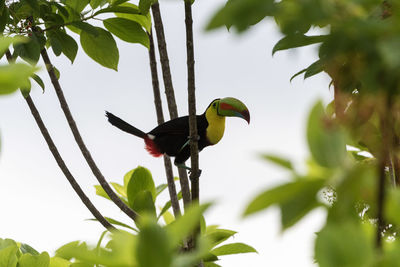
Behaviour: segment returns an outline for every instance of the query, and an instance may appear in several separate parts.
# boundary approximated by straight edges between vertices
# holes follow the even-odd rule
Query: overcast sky
[[[289,157],[300,166],[308,156],[305,134],[305,125],[308,112],[315,101],[322,98],[326,104],[332,98],[328,87],[329,79],[322,74],[304,81],[301,77],[289,82],[290,76],[315,61],[316,48],[308,48],[290,52],[280,52],[271,57],[272,46],[281,38],[273,21],[266,20],[241,36],[223,29],[209,33],[203,30],[211,15],[224,1],[197,1],[193,7],[195,35],[197,109],[200,114],[214,98],[230,96],[242,100],[250,110],[251,124],[236,118],[227,118],[225,135],[219,144],[205,149],[200,155],[200,167],[203,171],[200,180],[200,201],[214,200],[215,204],[206,215],[207,223],[238,231],[233,241],[247,243],[255,247],[260,253],[225,257],[219,264],[226,266],[311,266],[313,262],[313,240],[324,221],[324,211],[316,210],[291,229],[281,234],[279,211],[275,208],[243,220],[240,216],[249,201],[262,190],[287,181],[288,176],[285,172],[262,160],[257,156],[264,151]],[[61,245],[78,239],[94,243],[103,230],[99,223],[86,221],[91,215],[77,197],[53,159],[21,95],[16,94],[0,98],[0,129],[2,145],[0,155],[0,238],[11,238],[31,245],[38,250],[52,252]],[[120,53],[119,72],[101,67],[86,56],[80,47],[74,66],[63,56],[57,58],[50,52],[52,61],[61,72],[60,82],[85,141],[108,181],[122,182],[123,174],[140,165],[149,168],[157,184],[166,183],[162,159],[151,157],[144,148],[143,141],[116,129],[107,123],[103,112],[107,110],[123,118],[144,131],[150,131],[156,124],[147,50],[141,46],[117,41]],[[60,151],[76,178],[103,215],[130,222],[113,204],[96,196],[93,186],[96,182],[74,142],[46,73],[42,71],[40,75],[46,82],[46,93],[35,85],[31,94]],[[179,114],[187,115],[185,31],[183,5],[176,1],[161,1],[161,5]],[[162,200],[167,200],[169,194],[165,193]],[[167,119],[166,105],[164,101],[164,112]]]

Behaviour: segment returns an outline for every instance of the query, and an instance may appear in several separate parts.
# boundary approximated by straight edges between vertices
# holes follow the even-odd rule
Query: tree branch
[[[165,90],[170,117],[171,119],[178,118],[178,113],[176,104],[174,91],[169,64],[169,60],[167,51],[165,38],[163,24],[160,11],[159,3],[157,2],[151,6],[154,22],[159,52]],[[191,202],[191,196],[189,183],[186,171],[182,168],[178,168],[179,175],[183,201],[185,210]]]
[[[56,92],[58,98],[62,109],[75,139],[87,163],[100,184],[104,190],[113,202],[126,214],[135,221],[138,219],[139,215],[125,204],[115,193],[107,182],[103,175],[98,168],[86,146],[81,136],[74,119],[71,113],[67,102],[64,95],[61,87],[55,74],[53,66],[48,56],[46,49],[45,48],[41,51],[41,55],[43,59],[45,64],[52,83]]]
[[[199,165],[198,142],[198,138],[196,118],[196,108],[195,85],[195,71],[194,66],[195,62],[194,57],[193,30],[192,10],[190,1],[186,0],[185,3],[185,16],[186,34],[187,62],[188,96],[189,121],[190,137],[191,165],[191,172],[190,177],[192,188],[191,192],[192,196],[192,201],[199,201]]]
[[[149,34],[150,43],[149,56],[150,67],[152,79],[153,92],[154,96],[154,101],[157,117],[158,124],[164,123],[164,118],[163,114],[161,97],[158,76],[157,69],[157,65],[154,47],[154,43],[152,33]],[[173,209],[174,215],[176,217],[180,216],[181,214],[179,203],[177,196],[176,190],[171,161],[167,155],[164,155],[164,163],[167,180],[168,188],[171,201],[171,205]]]
[[[97,220],[108,230],[116,230],[116,228],[109,223],[102,215],[93,204],[83,191],[69,170],[61,156],[45,125],[41,117],[39,112],[29,94],[25,99],[32,114],[49,148],[49,149],[61,170],[69,182],[72,187],[83,203]],[[9,63],[11,63],[14,61],[11,54],[8,49],[6,52],[6,57]]]

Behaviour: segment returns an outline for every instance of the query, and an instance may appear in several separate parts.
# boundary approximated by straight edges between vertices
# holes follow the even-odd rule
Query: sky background
[[[272,153],[288,157],[300,167],[308,155],[305,133],[307,115],[313,103],[321,98],[327,104],[331,99],[328,76],[321,74],[303,81],[302,77],[289,81],[292,75],[316,60],[316,47],[287,52],[279,52],[271,56],[272,47],[281,37],[273,21],[265,20],[242,35],[222,29],[206,33],[204,29],[211,16],[224,1],[196,1],[193,7],[195,37],[197,111],[201,114],[213,99],[230,96],[242,100],[250,110],[251,124],[236,118],[227,118],[224,138],[215,146],[207,148],[200,154],[200,167],[203,171],[200,180],[200,201],[214,200],[215,204],[206,214],[207,224],[218,224],[223,228],[239,231],[232,241],[249,243],[260,253],[222,257],[221,266],[313,266],[313,241],[316,233],[324,223],[325,215],[322,210],[315,210],[296,225],[282,233],[280,226],[280,215],[277,208],[243,219],[241,214],[251,199],[265,189],[288,181],[288,174],[260,158],[259,153]],[[92,216],[76,195],[54,161],[24,100],[19,93],[0,98],[0,128],[1,140],[0,163],[0,238],[9,238],[29,244],[38,250],[53,253],[55,249],[70,241],[81,240],[94,244],[103,230],[100,224],[86,220]],[[104,110],[112,112],[144,131],[149,131],[156,126],[156,121],[147,51],[143,46],[117,41],[120,53],[119,72],[102,67],[90,59],[80,47],[73,65],[63,56],[57,58],[49,51],[53,63],[61,72],[60,82],[82,135],[92,155],[108,181],[122,183],[124,174],[139,165],[150,168],[157,185],[166,182],[162,158],[152,158],[144,148],[143,141],[109,125],[104,116]],[[31,94],[52,136],[68,166],[87,194],[104,215],[128,222],[127,217],[110,202],[96,196],[93,185],[97,183],[75,143],[46,73],[41,70],[40,75],[47,85],[44,95],[35,84]],[[160,1],[179,115],[187,115],[186,62],[184,16],[183,4],[176,1]],[[169,198],[166,190],[159,205]],[[169,118],[163,93],[165,118]]]

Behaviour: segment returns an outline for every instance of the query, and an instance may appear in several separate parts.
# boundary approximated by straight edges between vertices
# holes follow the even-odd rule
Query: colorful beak
[[[218,107],[218,112],[217,110],[218,115],[222,116],[233,117],[238,117],[243,119],[250,123],[250,115],[248,110],[244,103],[243,103],[239,100],[235,98],[229,97],[224,98],[220,99]]]

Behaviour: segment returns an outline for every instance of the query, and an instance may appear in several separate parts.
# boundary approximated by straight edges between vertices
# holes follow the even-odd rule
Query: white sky
[[[281,38],[272,20],[264,22],[240,36],[222,29],[211,33],[204,32],[204,27],[211,15],[224,1],[197,1],[194,7],[197,103],[198,113],[202,113],[210,101],[218,97],[232,96],[242,100],[250,108],[251,124],[234,118],[228,118],[224,137],[218,145],[207,148],[200,154],[201,178],[201,201],[216,200],[216,204],[206,215],[207,223],[238,231],[233,241],[247,243],[255,247],[260,253],[226,257],[218,263],[224,266],[313,266],[313,234],[321,228],[325,213],[318,209],[284,234],[280,232],[279,211],[275,208],[242,220],[240,216],[249,200],[264,189],[288,181],[286,173],[257,157],[259,152],[270,152],[287,156],[299,164],[307,157],[305,137],[305,123],[310,107],[318,98],[328,102],[331,97],[328,87],[329,79],[322,74],[305,81],[300,77],[289,83],[290,76],[316,60],[316,48],[307,48],[292,52],[280,52],[271,57],[272,46]],[[77,197],[54,161],[22,97],[17,93],[0,99],[0,128],[2,145],[0,155],[0,237],[14,239],[31,245],[37,249],[52,252],[61,245],[78,239],[95,243],[102,229],[100,224],[84,220],[92,217]],[[148,155],[141,140],[111,127],[104,118],[104,110],[110,111],[145,131],[151,130],[156,124],[147,51],[141,46],[117,41],[120,52],[119,72],[106,69],[89,59],[80,48],[74,66],[64,57],[57,58],[50,52],[51,60],[61,72],[60,81],[73,114],[89,149],[108,180],[122,183],[122,177],[128,171],[140,165],[150,169],[157,184],[164,183],[165,178],[162,160]],[[130,222],[113,204],[96,196],[93,186],[96,182],[74,142],[46,73],[40,74],[46,84],[46,91],[43,95],[38,87],[33,88],[32,96],[62,155],[76,178],[103,215]],[[180,115],[187,115],[186,64],[183,5],[174,1],[162,1],[161,5],[176,96]],[[168,117],[164,101],[164,114]]]

